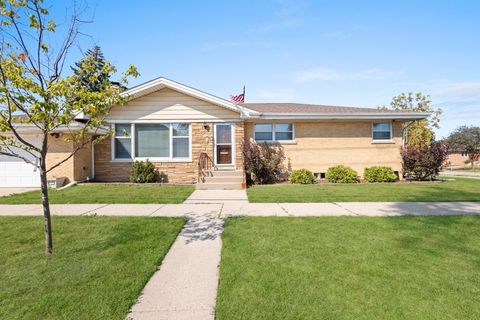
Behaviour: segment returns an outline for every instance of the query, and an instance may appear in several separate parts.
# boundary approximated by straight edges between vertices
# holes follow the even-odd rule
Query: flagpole
[[[245,103],[245,84],[243,87],[243,99]]]

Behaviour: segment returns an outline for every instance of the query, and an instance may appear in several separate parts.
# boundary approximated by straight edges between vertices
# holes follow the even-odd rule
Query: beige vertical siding
[[[225,120],[240,119],[239,113],[227,109],[192,97],[167,88],[160,90],[139,98],[130,101],[126,106],[114,107],[111,112],[108,118],[110,120],[130,121],[139,120],[203,120],[207,121],[218,120]]]
[[[314,172],[325,172],[329,167],[340,164],[351,166],[362,176],[365,167],[379,165],[392,167],[396,171],[401,171],[401,162],[400,149],[402,145],[402,123],[398,122],[393,122],[393,143],[372,144],[372,121],[363,121],[335,122],[320,121],[316,122],[294,122],[295,140],[294,144],[282,144],[288,162],[292,169],[306,168]],[[253,122],[248,122],[245,127],[246,137],[253,138]],[[281,121],[285,123],[289,121]]]

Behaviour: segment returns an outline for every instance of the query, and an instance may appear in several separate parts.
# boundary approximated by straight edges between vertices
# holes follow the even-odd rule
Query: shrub
[[[130,177],[130,182],[141,183],[149,183],[156,182],[158,177],[158,173],[153,163],[152,163],[147,159],[145,162],[141,161],[135,161],[132,165]]]
[[[314,176],[312,172],[306,169],[300,169],[298,170],[294,170],[291,174],[289,178],[290,182],[294,184],[314,184],[316,181]]]
[[[282,147],[266,143],[257,144],[249,141],[250,140],[245,140],[243,145],[244,167],[247,178],[247,185],[256,184],[270,184],[278,181],[283,170],[283,163],[285,159],[284,153]]]
[[[336,183],[357,183],[358,181],[358,174],[356,171],[349,167],[343,165],[339,165],[337,166],[331,167],[327,170],[326,174],[326,178],[329,182]]]
[[[373,167],[365,168],[364,173],[364,179],[368,182],[394,182],[397,180],[397,176],[392,168],[384,166],[371,166]]]
[[[402,160],[402,165],[403,175],[406,179],[423,180],[432,180],[440,171],[447,158],[448,150],[446,146],[439,142],[433,142],[427,147],[421,147],[409,146],[401,150]]]

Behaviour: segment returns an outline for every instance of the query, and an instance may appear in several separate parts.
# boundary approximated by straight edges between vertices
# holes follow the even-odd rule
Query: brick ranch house
[[[218,186],[235,187],[238,182],[234,177],[243,176],[242,144],[245,139],[273,143],[283,148],[290,168],[294,169],[307,168],[321,177],[331,165],[343,164],[351,167],[362,175],[365,167],[377,165],[390,166],[396,171],[401,172],[400,148],[404,140],[403,123],[427,118],[429,113],[391,111],[372,108],[360,108],[288,103],[251,103],[237,104],[165,78],[158,78],[122,92],[131,99],[127,106],[114,106],[107,119],[114,132],[112,136],[95,145],[89,145],[51,173],[50,178],[66,177],[66,181],[94,180],[100,182],[121,182],[129,180],[131,165],[134,160],[149,160],[155,164],[165,181],[170,183],[227,182]],[[38,173],[33,172],[32,166],[12,158],[1,157],[0,162],[0,186],[21,187],[39,186]],[[73,148],[72,142],[64,142],[64,132],[60,131],[51,137],[50,154],[52,161],[61,157]],[[203,179],[206,170],[218,171],[218,179],[210,177]],[[82,125],[80,120],[71,126]],[[33,132],[30,141],[36,141]]]

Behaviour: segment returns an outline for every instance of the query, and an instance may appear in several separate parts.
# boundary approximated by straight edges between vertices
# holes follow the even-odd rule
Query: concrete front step
[[[244,173],[243,170],[212,170],[206,175],[210,176],[217,177],[223,176],[224,178],[225,176],[232,177],[232,176],[241,177],[243,178]]]
[[[207,183],[199,183],[196,185],[196,189],[199,190],[239,190],[243,189],[242,187],[242,183],[240,182],[211,182]]]
[[[243,179],[243,177],[241,176],[208,176],[206,177],[205,178],[205,182],[203,183],[213,183],[217,182],[228,183],[242,183]]]

